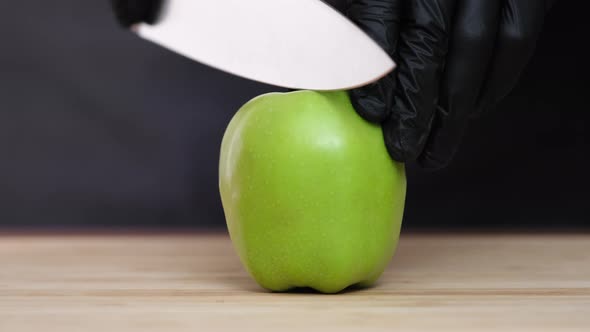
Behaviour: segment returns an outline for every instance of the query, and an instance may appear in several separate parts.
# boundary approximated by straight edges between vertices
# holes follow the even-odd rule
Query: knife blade
[[[284,88],[318,90],[344,90],[359,87],[376,81],[394,69],[395,64],[382,48],[353,23],[330,6],[319,0],[168,0],[163,3],[157,22],[153,25],[142,23],[133,27],[139,36],[195,61],[244,78]]]

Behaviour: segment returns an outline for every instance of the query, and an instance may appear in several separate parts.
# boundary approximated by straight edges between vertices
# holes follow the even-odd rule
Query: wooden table
[[[344,331],[590,331],[590,235],[423,235],[403,234],[398,253],[378,286],[371,289],[335,295],[303,294],[272,294],[259,289],[240,266],[226,234],[142,235],[0,235],[0,332],[36,331],[84,332],[166,331]]]

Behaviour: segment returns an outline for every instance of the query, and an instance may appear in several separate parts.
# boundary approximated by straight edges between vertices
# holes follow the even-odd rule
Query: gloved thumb
[[[402,9],[402,0],[353,0],[349,2],[346,14],[350,19],[374,40],[395,60],[400,21],[400,16]],[[369,85],[356,89],[350,91],[351,102],[359,115],[369,122],[382,123],[388,118],[392,108],[393,96],[395,90],[396,80],[394,71],[379,81]]]

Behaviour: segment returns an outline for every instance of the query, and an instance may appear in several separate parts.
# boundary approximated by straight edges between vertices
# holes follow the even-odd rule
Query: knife
[[[329,5],[319,0],[166,0],[161,3],[157,17],[153,24],[141,22],[133,26],[133,30],[141,37],[195,61],[240,77],[276,86],[293,89],[324,90],[346,90],[366,85],[378,80],[394,69],[395,64],[382,48],[353,23]]]

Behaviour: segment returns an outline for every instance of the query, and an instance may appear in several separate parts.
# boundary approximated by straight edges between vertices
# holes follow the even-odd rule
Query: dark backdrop
[[[247,100],[259,94],[277,89],[234,77],[192,62],[141,40],[117,27],[113,20],[106,0],[79,1],[71,0],[0,1],[0,227],[159,226],[171,227],[224,226],[224,221],[217,189],[217,165],[220,141],[226,125],[235,111]],[[589,96],[588,78],[590,68],[588,4],[584,1],[561,1],[550,14],[536,54],[519,85],[495,112],[474,121],[455,163],[441,172],[426,173],[410,165],[408,198],[405,227],[488,227],[492,226],[535,227],[572,227],[588,225],[590,170]]]

